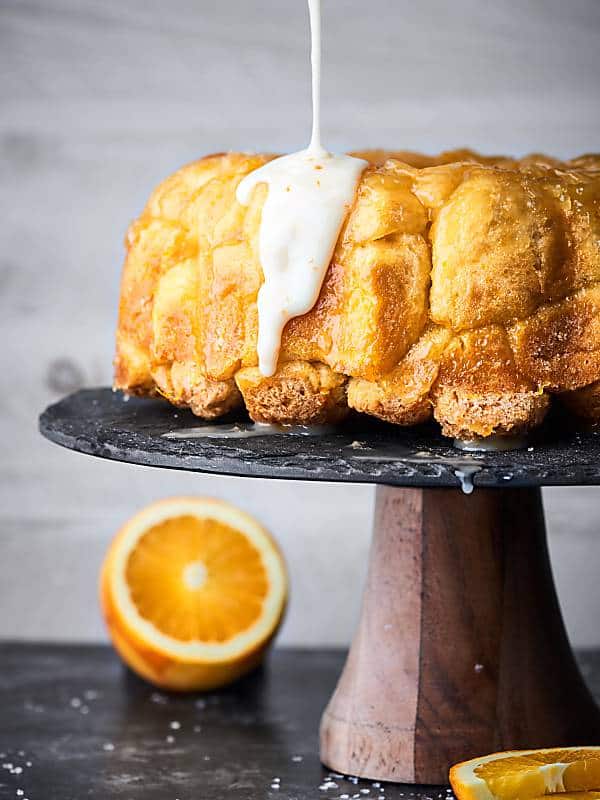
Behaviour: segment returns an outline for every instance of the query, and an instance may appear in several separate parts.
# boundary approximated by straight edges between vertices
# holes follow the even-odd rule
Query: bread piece
[[[484,438],[491,436],[519,436],[541,423],[549,406],[549,397],[533,383],[523,378],[517,368],[506,332],[501,326],[491,326],[458,334],[443,352],[437,380],[433,389],[434,415],[441,425],[444,435],[460,439]]]
[[[600,376],[600,284],[581,291],[558,303],[543,306],[528,318],[514,323],[508,330],[519,371],[531,381],[553,392],[562,392],[581,388],[598,380]]]
[[[335,372],[325,365],[317,362],[313,364],[305,361],[290,361],[283,364],[273,377],[264,377],[256,367],[242,369],[236,375],[236,381],[246,406],[253,420],[265,423],[296,424],[309,425],[340,421],[348,412],[345,390],[346,377]]]
[[[411,425],[426,422],[432,416],[432,404],[430,393],[439,373],[440,362],[451,338],[451,333],[443,328],[432,327],[426,331],[397,367],[378,380],[371,381],[358,378],[351,379],[348,386],[348,405],[358,411],[367,413],[389,422],[402,425]]]

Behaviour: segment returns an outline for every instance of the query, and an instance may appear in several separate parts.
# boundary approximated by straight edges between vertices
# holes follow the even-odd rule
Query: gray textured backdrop
[[[297,149],[307,142],[310,121],[305,0],[170,0],[0,0],[0,293],[1,443],[0,636],[96,639],[104,635],[96,607],[95,579],[104,548],[118,525],[144,502],[177,493],[206,493],[230,499],[260,517],[281,540],[291,567],[294,594],[281,641],[300,643],[345,643],[354,624],[365,565],[372,498],[370,488],[251,482],[161,472],[90,460],[46,444],[36,433],[36,413],[70,387],[109,383],[123,234],[155,183],[186,161],[210,151],[229,149]],[[467,0],[416,2],[393,0],[324,0],[324,139],[331,147],[386,146],[432,151],[468,144],[487,152],[547,151],[562,156],[599,149],[600,2],[596,0]],[[595,488],[546,491],[552,555],[569,630],[576,644],[600,644],[599,520],[600,494]]]

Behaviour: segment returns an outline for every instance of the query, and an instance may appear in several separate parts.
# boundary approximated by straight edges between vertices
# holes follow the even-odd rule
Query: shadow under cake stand
[[[237,476],[377,484],[372,547],[360,621],[342,675],[320,722],[321,762],[336,772],[374,779],[413,783],[445,783],[451,763],[497,750],[600,743],[600,713],[580,675],[565,632],[549,563],[540,486],[600,484],[600,433],[575,433],[547,428],[531,446],[510,452],[461,453],[433,427],[402,429],[360,417],[333,429],[277,431],[254,428],[245,417],[210,426],[160,400],[128,399],[108,389],[82,390],[49,407],[40,417],[41,434],[60,445],[90,455],[137,464]]]

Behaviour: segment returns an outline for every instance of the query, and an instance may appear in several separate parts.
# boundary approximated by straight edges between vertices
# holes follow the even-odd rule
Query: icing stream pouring
[[[310,144],[306,149],[271,161],[246,176],[237,187],[237,200],[248,206],[255,186],[262,183],[268,184],[268,192],[262,211],[259,235],[259,257],[265,280],[258,293],[258,342],[257,347],[260,373],[270,377],[276,370],[283,329],[289,320],[306,313],[315,305],[344,220],[353,202],[357,184],[367,162],[347,155],[334,155],[322,147],[320,131],[320,64],[321,60],[320,27],[320,0],[308,0],[311,32],[312,100],[313,121]]]

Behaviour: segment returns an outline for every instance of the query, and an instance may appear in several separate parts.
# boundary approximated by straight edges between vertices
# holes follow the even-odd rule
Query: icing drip
[[[237,200],[247,206],[257,184],[267,183],[268,192],[262,211],[259,235],[259,257],[265,281],[258,292],[258,349],[259,371],[266,376],[273,375],[276,370],[283,329],[290,319],[308,312],[316,302],[344,220],[353,202],[357,184],[367,162],[345,155],[335,155],[322,148],[320,129],[320,0],[309,0],[312,44],[311,49],[313,120],[311,141],[307,149],[271,161],[245,177],[237,187]]]

